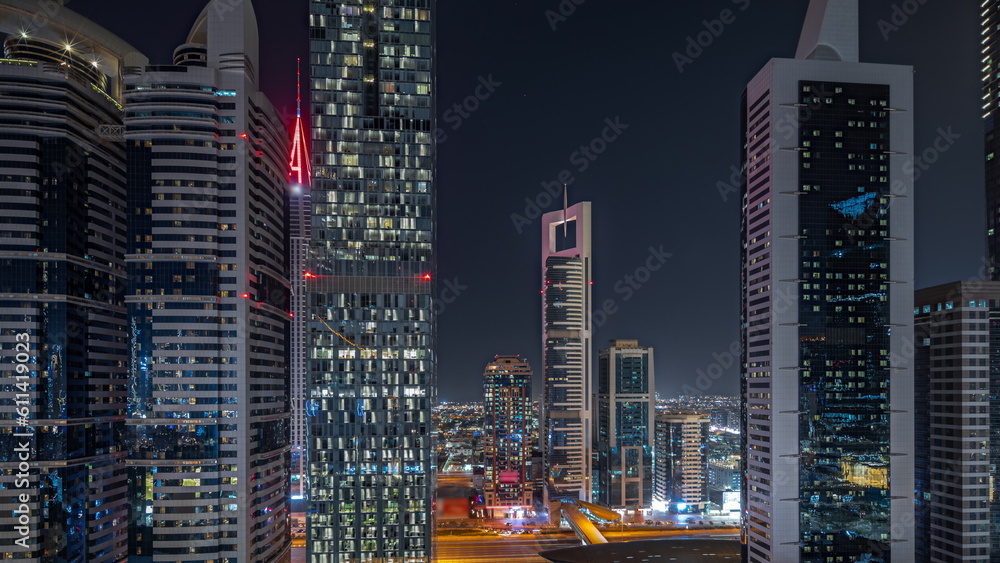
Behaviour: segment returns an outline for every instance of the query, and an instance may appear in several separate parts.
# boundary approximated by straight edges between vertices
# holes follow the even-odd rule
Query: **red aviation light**
[[[303,277],[306,279],[314,279],[317,277],[314,273],[308,271],[304,272]]]
[[[430,273],[425,273],[427,274],[424,274],[419,278],[425,281],[429,281],[433,278],[432,277]]]
[[[241,296],[243,298],[248,299],[250,297],[249,293],[242,293]]]

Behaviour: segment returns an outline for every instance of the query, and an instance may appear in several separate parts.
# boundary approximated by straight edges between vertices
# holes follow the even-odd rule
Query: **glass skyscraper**
[[[54,2],[57,10],[43,11],[39,2],[6,0],[0,4],[0,32],[5,40],[0,66],[0,324],[0,536],[0,559],[25,562],[110,563],[127,560],[128,513],[125,435],[127,333],[126,286],[126,159],[122,136],[124,76],[147,60],[135,49],[97,25]]]
[[[544,490],[547,499],[590,501],[592,497],[593,437],[591,406],[592,351],[591,316],[592,291],[591,202],[584,202],[542,215],[542,327],[544,374],[544,398],[541,420]]]
[[[306,396],[309,505],[306,554],[311,563],[373,562],[431,562],[433,472],[431,407],[436,397],[432,283],[435,267],[434,0],[311,0],[310,5],[310,66],[313,175],[310,259],[307,276],[307,371]]]
[[[745,561],[913,561],[914,464],[913,363],[906,350],[913,337],[913,182],[904,169],[913,152],[913,72],[912,67],[858,63],[858,0],[814,0],[810,5],[795,59],[772,59],[748,85],[743,100],[742,336],[745,456],[744,517]]]
[[[129,375],[128,430],[129,441],[130,562],[170,561],[200,563],[288,561],[291,543],[288,523],[289,469],[289,393],[287,347],[290,313],[286,234],[288,132],[268,100],[259,90],[257,22],[250,1],[233,8],[227,0],[211,0],[195,22],[184,44],[175,49],[173,64],[141,67],[127,78],[126,133],[128,172]]]
[[[655,407],[655,380],[653,366],[653,348],[639,346],[638,340],[611,340],[610,347],[599,352],[597,402],[597,476],[600,502],[609,508],[639,510],[648,509],[652,506],[653,474],[653,442]]]

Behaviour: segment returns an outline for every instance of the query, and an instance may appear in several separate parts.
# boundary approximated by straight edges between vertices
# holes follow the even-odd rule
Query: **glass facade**
[[[655,394],[652,369],[652,348],[640,347],[637,341],[612,340],[612,347],[600,351],[598,366],[597,423],[597,446],[598,452],[597,471],[600,502],[611,508],[643,509],[651,507],[653,486],[653,418],[655,414]]]
[[[66,9],[58,23],[6,4],[0,7],[6,53],[0,63],[0,235],[0,457],[0,534],[5,541],[0,557],[6,561],[83,563],[127,560],[127,520],[124,421],[126,393],[125,223],[126,219],[125,152],[120,139],[101,136],[102,126],[121,127],[120,77],[125,65],[118,41]],[[41,29],[22,30],[3,27],[34,18]],[[75,37],[71,50],[57,38]],[[97,43],[92,34],[113,42],[113,47]],[[60,73],[46,66],[57,60]],[[92,62],[100,56],[104,66]]]
[[[434,276],[435,192],[433,0],[310,1],[310,62],[313,175],[310,258],[307,283],[306,386],[308,484],[307,557],[311,563],[368,561],[397,562],[430,562],[432,557],[432,432],[430,410],[436,398],[432,282]]]
[[[799,315],[800,385],[800,449],[799,496],[802,561],[826,562],[830,556],[853,558],[888,551],[890,438],[889,425],[889,242],[889,86],[805,81],[800,82],[801,101],[799,139],[800,144],[799,249],[801,255]]]

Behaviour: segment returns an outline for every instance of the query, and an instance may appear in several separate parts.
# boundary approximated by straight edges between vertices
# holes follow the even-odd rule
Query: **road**
[[[558,548],[579,546],[580,542],[572,533],[553,537],[547,535],[495,536],[444,536],[435,538],[435,561],[442,563],[482,563],[494,560],[524,563],[548,563],[546,559],[539,556],[538,552]],[[706,529],[701,530],[649,531],[632,531],[624,533],[604,531],[610,542],[656,539],[734,538],[739,536],[734,529]],[[293,540],[291,563],[305,563],[304,540]]]
[[[580,541],[573,535],[568,534],[555,537],[526,535],[501,537],[487,536],[448,536],[438,537],[435,541],[435,561],[443,563],[483,563],[489,561],[515,561],[521,563],[547,563],[547,560],[539,556],[539,552],[557,548],[580,546]],[[731,538],[738,537],[735,530],[731,529],[700,530],[653,531],[649,532],[606,533],[610,542],[656,539]]]

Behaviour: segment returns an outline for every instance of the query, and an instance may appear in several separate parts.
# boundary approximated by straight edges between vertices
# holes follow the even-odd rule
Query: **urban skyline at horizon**
[[[13,538],[15,559],[114,562],[126,559],[290,563],[457,561],[482,541],[446,527],[500,528],[506,534],[574,534],[526,540],[524,559],[572,562],[599,554],[619,524],[619,555],[690,550],[697,560],[803,561],[1000,561],[1000,484],[989,478],[1000,459],[1000,280],[1000,200],[995,113],[1000,104],[1000,0],[983,0],[978,16],[959,8],[940,21],[970,53],[934,52],[932,72],[963,77],[929,86],[914,52],[898,54],[899,38],[929,14],[921,0],[895,2],[876,20],[859,0],[810,0],[798,23],[794,50],[750,61],[756,73],[721,73],[705,64],[768,2],[725,0],[664,60],[688,86],[654,97],[655,77],[633,90],[603,79],[552,106],[505,98],[512,82],[482,71],[470,93],[453,106],[442,100],[438,0],[308,0],[308,55],[295,59],[292,111],[277,109],[263,89],[277,60],[259,31],[270,26],[251,0],[203,0],[170,58],[147,54],[56,0],[0,0],[0,33],[7,34],[0,64],[0,194],[9,198],[0,209],[0,312],[5,320],[0,466],[0,537]],[[536,117],[535,126],[587,112],[605,114],[595,136],[569,155],[570,166],[529,191],[522,210],[503,211],[514,190],[493,189],[540,160],[516,120]],[[639,542],[625,525],[680,526],[686,514],[724,519],[724,528],[694,539],[679,529]],[[567,0],[541,13],[552,37],[571,30],[599,0]],[[727,146],[738,147],[736,164],[705,190],[685,189],[681,177],[705,177]],[[456,190],[485,151],[506,169]],[[495,137],[453,142],[496,116],[494,102],[508,109]],[[730,233],[717,209],[736,210],[737,252],[723,251]],[[963,98],[970,67],[979,79],[977,103],[943,101]],[[596,192],[581,179],[616,174],[614,188]],[[458,365],[478,360],[478,376],[441,368],[447,355]],[[736,323],[730,323],[725,287],[738,287]],[[693,91],[704,94],[697,108],[674,107]],[[647,57],[613,57],[615,73]],[[519,148],[511,167],[496,136]],[[655,102],[643,107],[619,103],[635,93]],[[990,249],[974,264],[973,234]],[[673,157],[700,154],[674,169]],[[727,392],[736,371],[739,395]],[[789,12],[769,11],[771,25]],[[742,97],[727,89],[742,80]]]
[[[597,347],[615,338],[638,338],[658,349],[657,387],[663,397],[680,395],[685,384],[699,392],[738,395],[737,369],[727,362],[738,333],[738,187],[731,176],[739,158],[730,143],[709,151],[697,143],[672,143],[676,131],[695,133],[695,124],[733,139],[738,133],[731,103],[755,70],[771,57],[792,56],[807,3],[719,1],[692,6],[658,6],[653,9],[666,16],[665,49],[686,56],[687,37],[694,38],[725,9],[732,9],[734,21],[682,69],[667,55],[651,75],[669,100],[648,124],[627,106],[654,107],[623,90],[588,79],[590,90],[581,90],[581,78],[591,75],[583,63],[601,53],[582,41],[603,16],[622,17],[611,3],[592,0],[552,27],[545,13],[558,10],[558,3],[526,11],[513,5],[455,6],[441,12],[439,126],[445,131],[441,143],[441,241],[439,274],[441,400],[465,400],[475,397],[482,363],[497,354],[519,354],[539,366],[537,268],[530,263],[501,277],[492,274],[481,253],[529,256],[537,246],[537,229],[525,225],[520,234],[511,215],[525,215],[526,200],[549,204],[539,211],[554,211],[563,206],[561,192],[550,199],[542,184],[558,183],[561,169],[571,175],[570,202],[594,202],[595,304],[614,299],[618,310],[594,328]],[[930,32],[940,25],[978,30],[978,13],[967,5],[922,5],[917,13],[894,16],[893,1],[862,3],[860,42],[875,62],[914,64],[918,108],[935,105],[917,114],[916,148],[943,147],[927,170],[917,167],[917,287],[978,277],[985,248],[985,219],[978,214],[958,225],[944,220],[980,203],[982,181],[978,67],[974,64],[979,44],[958,33],[947,42]],[[265,49],[262,53],[263,87],[290,124],[294,113],[294,63],[307,52],[305,41],[283,41],[304,23],[305,6],[294,5],[283,11],[258,1]],[[76,0],[72,6],[151,55],[172,43],[144,36],[121,24],[139,8],[126,2]],[[528,149],[521,167],[485,177],[474,172],[494,167],[486,154],[504,154],[485,147],[515,143]],[[519,42],[510,46],[517,68],[493,46],[503,24],[515,16],[526,17]],[[592,162],[578,148],[601,136],[618,115],[628,127]],[[659,246],[673,257],[635,290],[627,282]],[[496,188],[475,191],[481,208],[497,212],[464,213],[470,196],[457,197],[462,183],[474,179]],[[694,319],[709,317],[717,329],[695,334],[677,324],[656,322],[663,315]],[[513,129],[501,116],[513,111],[546,125],[551,141],[543,143],[520,119]],[[489,337],[463,344],[462,327],[483,315],[496,319],[483,327]],[[457,23],[483,10],[492,24],[476,34]],[[542,115],[541,89],[553,91],[564,112]],[[643,157],[653,142],[669,145],[665,166]],[[463,117],[452,108],[475,94],[488,98],[468,103],[479,108]],[[647,198],[651,204],[627,211],[619,194]],[[194,1],[180,4],[162,17],[182,19],[183,10],[201,10]],[[557,86],[546,66],[558,61],[566,86]],[[500,290],[521,305],[500,308],[493,297]],[[497,232],[474,244],[458,232]],[[542,58],[516,56],[534,47]],[[711,384],[705,391],[697,384],[701,372]],[[680,107],[706,108],[702,113],[676,111]],[[536,370],[534,388],[541,390],[541,370]],[[628,184],[612,179],[625,170]],[[706,250],[719,259],[703,260]],[[713,78],[712,88],[697,86]],[[649,215],[656,208],[665,220]],[[638,221],[621,221],[637,213]]]

